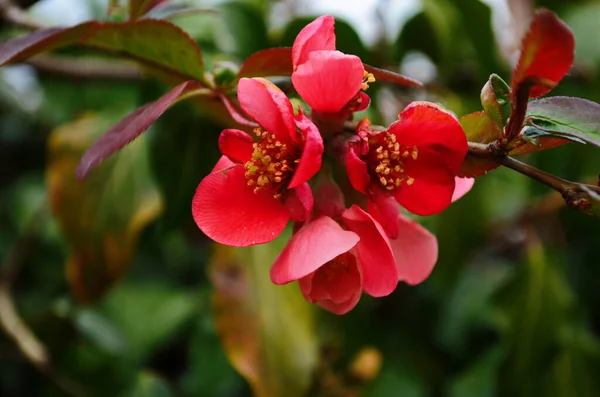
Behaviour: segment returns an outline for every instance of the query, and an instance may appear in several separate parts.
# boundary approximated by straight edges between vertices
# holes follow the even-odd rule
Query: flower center
[[[376,81],[376,80],[373,74],[366,71],[364,71],[363,76],[363,81],[361,87],[362,90],[365,91],[369,88],[369,83],[372,83]]]
[[[345,273],[348,274],[352,271],[352,267],[356,265],[356,258],[349,251],[340,255],[328,262],[320,268],[317,271],[315,275],[317,277],[322,281],[331,282],[337,278],[339,278],[341,274]]]
[[[403,146],[398,143],[395,135],[388,132],[382,132],[374,137],[374,142],[370,142],[370,148],[369,153],[371,153],[369,161],[370,171],[384,189],[388,191],[392,191],[399,187],[404,183],[409,186],[414,183],[414,179],[405,173],[405,161],[416,161],[418,157],[418,148],[415,146]]]
[[[262,188],[268,185],[272,185],[275,189],[274,198],[280,198],[281,194],[277,192],[282,185],[290,178],[299,160],[293,160],[288,150],[287,145],[278,141],[274,135],[257,127],[254,131],[256,135],[262,138],[259,142],[253,144],[253,151],[251,159],[245,163],[247,183],[248,186],[254,187],[254,193],[256,193]]]

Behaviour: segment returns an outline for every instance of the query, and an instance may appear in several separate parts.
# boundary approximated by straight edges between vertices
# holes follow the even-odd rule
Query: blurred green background
[[[0,323],[0,396],[187,396],[460,397],[524,396],[588,397],[600,395],[600,281],[598,219],[565,208],[560,195],[508,169],[498,169],[478,179],[472,191],[442,214],[421,220],[439,238],[440,258],[430,279],[417,287],[400,286],[391,296],[375,300],[365,295],[354,311],[340,318],[304,302],[295,284],[278,288],[269,283],[268,267],[284,241],[239,251],[212,245],[194,225],[189,208],[195,187],[219,157],[215,139],[227,122],[195,102],[182,103],[167,112],[144,136],[94,171],[85,183],[76,182],[72,174],[81,154],[98,136],[133,109],[166,93],[167,86],[150,76],[69,76],[35,62],[0,68]],[[296,34],[312,18],[326,12],[335,16],[338,50],[359,55],[368,64],[393,69],[426,83],[422,90],[373,83],[369,92],[374,101],[367,113],[375,123],[387,124],[411,100],[437,100],[459,115],[480,110],[479,93],[491,72],[508,79],[533,7],[549,7],[570,26],[576,36],[576,64],[552,95],[577,96],[600,102],[600,2],[580,0],[501,1],[455,0],[411,0],[330,1],[288,0],[178,1],[167,11],[155,12],[183,28],[199,43],[209,68],[227,60],[238,64],[258,49],[291,44]],[[523,158],[528,162],[564,178],[595,183],[600,171],[599,149],[571,144]],[[106,19],[107,1],[20,1],[37,18],[57,24],[73,24],[89,18]],[[79,48],[67,48],[59,54],[119,65],[122,61]],[[0,40],[25,33],[2,22]],[[194,6],[195,12],[176,12]]]

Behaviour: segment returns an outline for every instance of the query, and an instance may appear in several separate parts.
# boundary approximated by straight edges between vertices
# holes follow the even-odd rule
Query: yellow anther
[[[287,163],[291,163],[286,145],[277,140],[274,135],[258,127],[253,130],[258,137],[262,138],[259,142],[253,144],[253,150],[250,161],[245,163],[246,170],[245,175],[248,186],[254,186],[254,192],[256,193],[263,187],[270,184],[279,184],[284,183],[287,178],[287,172],[293,171],[294,167],[290,167]],[[281,194],[277,193],[273,197],[281,197]],[[276,192],[279,186],[275,186]],[[296,159],[295,163],[300,161]]]
[[[363,76],[363,81],[361,85],[361,89],[363,90],[367,90],[369,87],[369,83],[372,83],[376,81],[376,80],[373,74],[366,71],[364,71]]]
[[[370,171],[379,181],[381,186],[387,191],[393,191],[404,183],[407,185],[411,185],[416,181],[405,174],[405,159],[417,160],[418,156],[418,148],[415,146],[404,146],[399,143],[396,136],[388,132],[383,132],[373,136],[369,141],[371,148],[371,153],[368,161]]]

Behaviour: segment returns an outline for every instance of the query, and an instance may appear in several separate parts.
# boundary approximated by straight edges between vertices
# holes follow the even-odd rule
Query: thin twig
[[[122,61],[110,61],[98,59],[87,59],[63,56],[59,57],[48,55],[39,55],[28,60],[25,62],[40,72],[43,73],[75,80],[79,81],[96,80],[119,81],[137,81],[141,79],[143,75],[139,68],[131,63]],[[0,17],[13,25],[31,30],[35,30],[48,27],[48,25],[31,17],[11,0],[0,0]]]
[[[16,345],[24,357],[41,372],[52,380],[65,392],[73,396],[85,396],[86,394],[81,386],[54,370],[47,349],[19,315],[12,296],[12,285],[16,279],[28,253],[32,252],[32,246],[35,242],[48,211],[46,202],[44,202],[35,213],[26,229],[18,239],[11,250],[2,262],[0,278],[0,327],[5,333]]]
[[[48,25],[32,17],[28,14],[11,0],[0,0],[0,16],[5,20],[13,25],[27,29],[34,30],[40,29],[48,26]]]
[[[140,69],[130,62],[118,60],[108,60],[93,58],[94,59],[87,58],[64,56],[55,56],[42,54],[29,59],[25,63],[31,65],[40,73],[79,81],[100,80],[126,82],[138,81],[142,79],[143,75]]]
[[[499,164],[516,171],[540,182],[552,188],[561,194],[567,205],[575,209],[582,211],[586,211],[591,208],[591,203],[597,199],[591,194],[600,194],[600,187],[566,180],[557,176],[553,175],[515,159],[499,151],[496,145],[490,144],[489,145],[469,142],[469,154],[480,157],[484,157],[495,161]]]

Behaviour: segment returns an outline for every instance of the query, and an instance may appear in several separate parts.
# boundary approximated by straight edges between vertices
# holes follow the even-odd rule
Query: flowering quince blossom
[[[454,179],[467,151],[467,142],[461,126],[453,115],[434,104],[423,102],[412,103],[400,115],[400,119],[383,132],[374,131],[366,119],[357,125],[357,134],[348,138],[343,125],[356,112],[366,108],[371,100],[364,92],[375,78],[365,70],[360,58],[335,50],[334,18],[323,16],[310,23],[298,34],[292,49],[292,82],[297,92],[311,108],[310,119],[300,111],[295,116],[290,102],[283,92],[270,82],[260,78],[242,78],[238,85],[238,100],[242,110],[258,123],[256,143],[245,131],[225,129],[219,137],[219,148],[223,155],[213,170],[198,186],[192,205],[194,219],[201,230],[215,241],[232,246],[247,246],[269,242],[281,233],[290,220],[294,221],[294,233],[273,264],[270,273],[272,283],[281,284],[297,281],[306,300],[337,314],[343,314],[355,307],[363,292],[374,297],[386,296],[393,292],[400,281],[413,285],[424,281],[432,271],[438,258],[438,246],[436,237],[416,222],[403,215],[399,203],[414,214],[425,215],[437,213],[470,190],[473,179]],[[346,170],[348,179],[338,186],[339,170]],[[328,151],[326,168],[320,169],[326,144]]]
[[[261,126],[254,131],[260,140],[255,143],[251,137],[243,131],[232,129],[223,130],[219,138],[219,148],[223,156],[211,173],[200,182],[192,201],[192,214],[199,228],[208,236],[218,242],[233,246],[248,246],[271,241],[281,233],[290,219],[297,221],[305,221],[312,210],[313,198],[307,181],[319,171],[324,148],[322,138],[314,124],[300,112],[295,116],[290,102],[283,92],[267,80],[259,78],[244,78],[239,81],[238,98],[241,108]]]
[[[375,81],[373,75],[366,72],[360,58],[354,55],[345,54],[335,49],[334,19],[329,14],[316,19],[300,31],[293,44],[292,51],[292,61],[293,67],[292,82],[297,92],[312,109],[313,120],[315,116],[327,118],[342,111],[341,119],[347,118],[351,112],[363,110],[369,105],[369,98],[362,90],[368,89],[368,83]]]
[[[410,284],[416,284],[426,279],[431,272],[437,260],[438,247],[436,238],[419,224],[399,214],[396,221],[401,232],[396,238],[390,239],[379,223],[368,213],[355,204],[344,211],[342,194],[334,184],[326,184],[316,192],[315,216],[303,225],[292,237],[271,268],[271,279],[276,284],[283,284],[297,280],[304,296],[310,303],[315,303],[336,314],[344,314],[356,306],[363,291],[372,296],[377,297],[389,295],[396,287],[398,281],[403,280]]]
[[[346,159],[346,168],[350,182],[355,189],[367,195],[369,207],[380,214],[382,220],[396,219],[394,214],[397,207],[389,200],[392,198],[408,210],[418,215],[430,215],[442,211],[451,203],[456,187],[455,176],[465,158],[468,148],[466,137],[455,116],[432,103],[424,102],[412,102],[399,116],[399,120],[395,122],[384,132],[372,131],[368,121],[361,122],[357,128],[358,140],[350,143]],[[461,181],[459,196],[472,185],[472,180]]]

